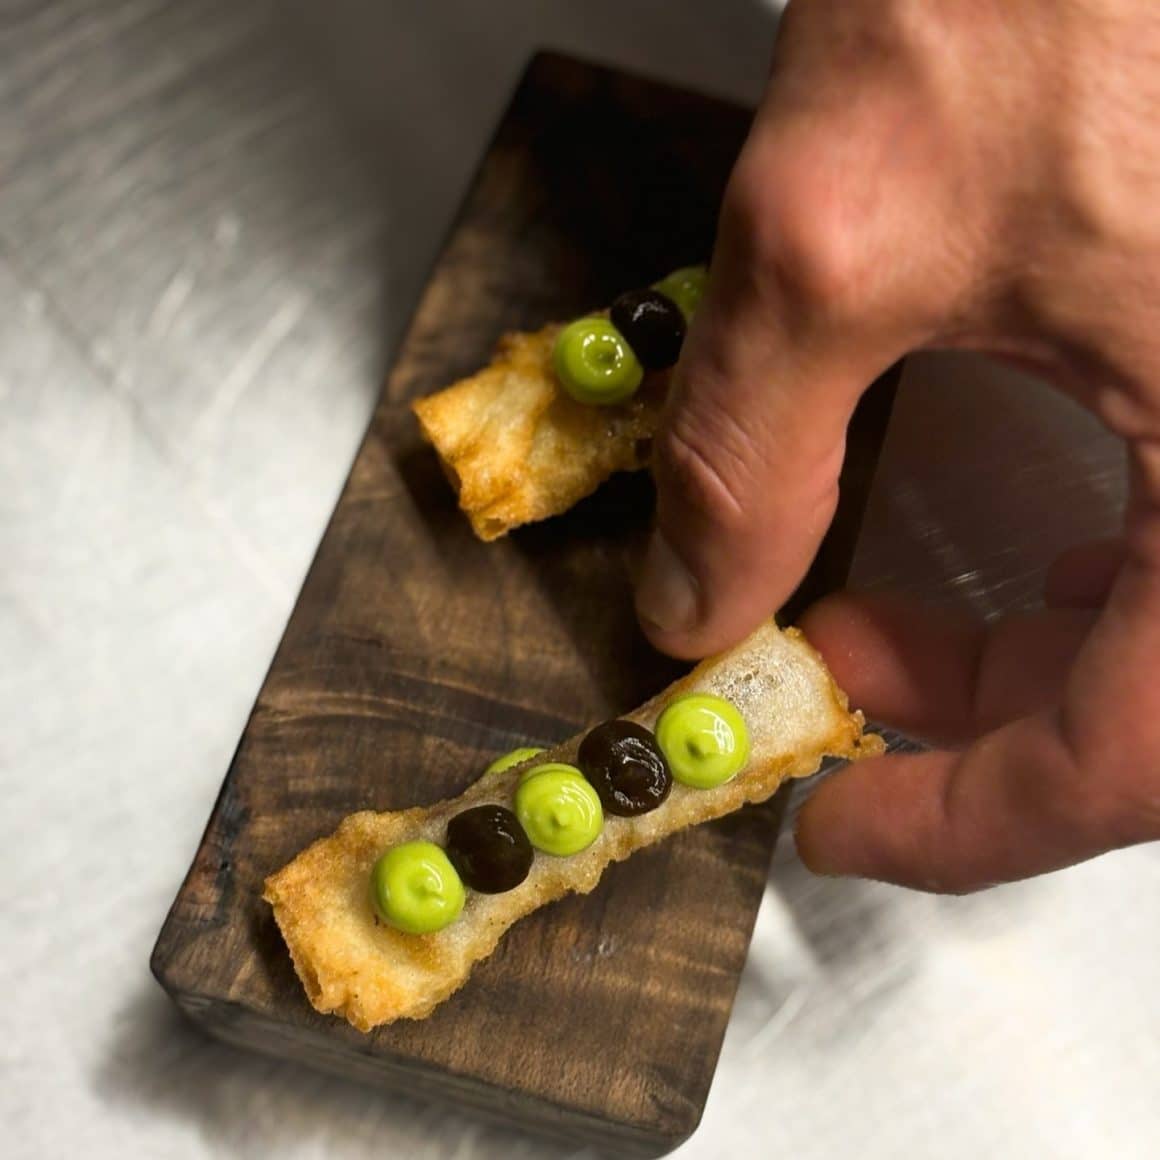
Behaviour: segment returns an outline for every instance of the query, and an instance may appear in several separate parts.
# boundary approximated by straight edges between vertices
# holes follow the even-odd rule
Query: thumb
[[[799,197],[801,183],[770,182],[770,166],[749,164],[742,157],[725,197],[708,288],[672,378],[669,400],[655,444],[653,469],[658,494],[656,527],[638,581],[636,602],[643,629],[658,648],[677,656],[702,656],[734,643],[783,603],[806,572],[836,507],[847,425],[860,393],[907,349],[904,338],[864,324],[849,311],[862,257],[812,198]]]

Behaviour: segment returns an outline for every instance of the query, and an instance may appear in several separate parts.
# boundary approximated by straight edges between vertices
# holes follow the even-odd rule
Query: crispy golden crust
[[[486,802],[510,804],[520,768],[480,779],[459,797],[433,806],[389,813],[361,812],[346,818],[333,835],[316,842],[266,882],[264,896],[271,905],[309,999],[318,1011],[338,1013],[362,1031],[399,1018],[422,1018],[466,981],[473,964],[491,953],[506,930],[521,917],[564,894],[592,890],[606,866],[677,831],[771,796],[785,779],[813,774],[826,756],[853,759],[882,751],[881,738],[862,732],[862,714],[852,711],[816,652],[796,629],[780,631],[771,622],[732,650],[703,662],[689,675],[627,716],[651,728],[665,705],[678,693],[697,690],[725,696],[741,709],[751,732],[750,765],[731,782],[706,791],[675,784],[667,801],[656,810],[636,818],[607,817],[601,834],[589,848],[567,859],[537,854],[528,878],[516,889],[496,896],[470,892],[461,918],[441,932],[422,936],[406,935],[378,922],[369,899],[369,876],[374,862],[388,846],[407,839],[443,840],[447,820],[464,808]],[[574,761],[580,736],[534,759]]]
[[[634,397],[624,404],[606,407],[580,404],[563,392],[551,367],[551,352],[560,326],[550,325],[537,332],[507,334],[501,340],[490,364],[478,373],[411,405],[426,439],[434,446],[477,536],[492,541],[517,526],[564,512],[615,472],[645,467],[664,396],[665,376],[650,376]]]

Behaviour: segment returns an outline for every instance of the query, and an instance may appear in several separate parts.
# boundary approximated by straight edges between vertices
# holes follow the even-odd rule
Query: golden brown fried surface
[[[478,373],[411,405],[426,439],[434,446],[477,536],[492,541],[517,526],[564,512],[615,472],[645,467],[664,396],[665,376],[650,376],[632,399],[620,405],[604,407],[577,403],[561,389],[551,366],[551,354],[560,326],[552,324],[535,333],[512,333],[502,337],[490,364]]]
[[[265,892],[312,1005],[321,1012],[340,1014],[362,1031],[399,1018],[422,1018],[466,981],[473,964],[491,953],[509,926],[538,907],[571,892],[590,892],[608,865],[679,830],[771,796],[785,779],[813,774],[827,755],[851,759],[882,751],[881,739],[862,732],[862,714],[852,711],[818,655],[796,629],[781,631],[770,622],[737,647],[707,661],[627,717],[650,728],[674,695],[700,690],[726,697],[739,708],[749,727],[752,747],[749,765],[734,780],[708,791],[675,784],[668,799],[656,810],[633,819],[606,815],[602,833],[588,849],[565,859],[537,853],[529,876],[517,889],[488,896],[470,891],[461,917],[439,933],[417,936],[399,932],[377,921],[369,896],[369,875],[376,860],[391,844],[417,839],[442,842],[448,820],[463,809],[488,802],[510,805],[521,767],[484,777],[457,798],[428,807],[388,813],[361,812],[348,817],[330,837],[319,840],[266,882]],[[533,759],[575,761],[579,736]]]

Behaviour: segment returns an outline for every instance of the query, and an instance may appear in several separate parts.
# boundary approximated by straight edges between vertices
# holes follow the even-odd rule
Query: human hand
[[[782,19],[768,88],[725,196],[707,294],[688,336],[657,445],[658,528],[638,584],[637,609],[654,644],[677,655],[697,656],[731,644],[779,606],[801,579],[834,512],[846,425],[860,392],[897,357],[923,346],[972,348],[1028,365],[1092,411],[1127,444],[1131,487],[1121,542],[1061,563],[1044,616],[986,630],[880,600],[826,602],[804,621],[840,681],[869,712],[961,748],[855,766],[823,784],[800,815],[799,848],[808,865],[825,872],[863,874],[938,890],[967,890],[1052,869],[1121,845],[1160,838],[1160,699],[1151,677],[1160,649],[1160,209],[1160,10],[1149,0],[860,0],[795,0]]]

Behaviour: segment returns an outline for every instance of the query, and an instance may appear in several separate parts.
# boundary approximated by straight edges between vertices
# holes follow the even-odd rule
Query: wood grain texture
[[[309,1008],[260,892],[262,879],[353,810],[421,805],[461,792],[493,755],[517,744],[553,741],[646,699],[680,671],[649,648],[634,623],[626,565],[650,515],[649,483],[642,477],[616,479],[567,515],[486,546],[475,540],[404,404],[482,365],[499,333],[579,313],[709,252],[722,186],[748,123],[738,108],[550,56],[532,63],[489,150],[433,274],[251,716],[200,848],[156,945],[153,972],[186,1012],[224,1038],[388,1086],[448,1098],[524,1125],[626,1152],[656,1155],[693,1131],[704,1106],[771,857],[781,805],[776,801],[683,834],[610,870],[594,894],[557,903],[518,924],[462,990],[424,1022],[393,1025],[366,1036]],[[864,476],[881,436],[893,383],[885,382],[851,435],[851,470]],[[813,585],[832,582],[848,564],[864,480],[860,475]]]

